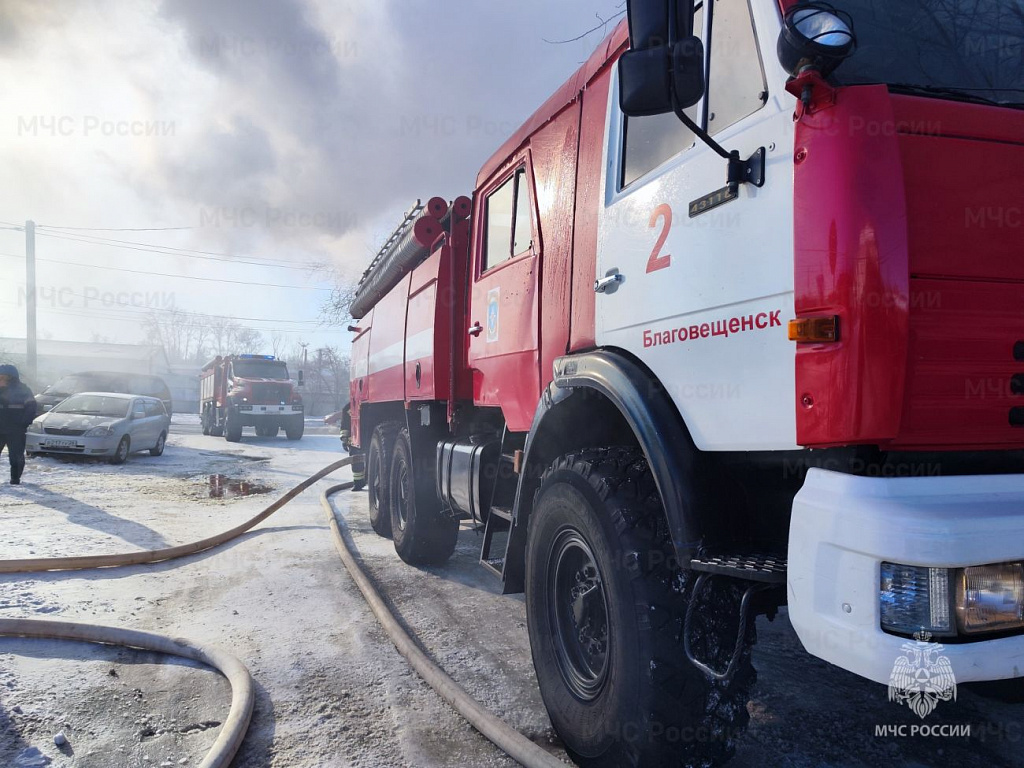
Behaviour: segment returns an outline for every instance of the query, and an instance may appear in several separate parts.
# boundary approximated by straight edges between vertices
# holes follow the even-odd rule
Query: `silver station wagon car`
[[[123,464],[130,453],[147,450],[155,457],[163,453],[171,420],[162,401],[158,398],[106,392],[87,392],[72,395],[46,413],[36,418],[27,430],[26,450],[30,454],[47,453],[105,457],[115,464]]]

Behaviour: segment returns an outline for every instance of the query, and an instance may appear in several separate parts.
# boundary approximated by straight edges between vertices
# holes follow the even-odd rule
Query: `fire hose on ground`
[[[228,679],[233,693],[229,713],[214,744],[200,764],[200,768],[226,768],[241,746],[252,716],[254,701],[253,681],[246,667],[231,654],[180,638],[172,638],[161,634],[79,623],[29,619],[0,619],[0,636],[78,641],[140,649],[188,658],[214,668]],[[352,488],[352,482],[330,486],[321,495],[321,504],[328,519],[335,546],[344,564],[375,615],[400,653],[430,686],[477,730],[504,752],[528,768],[551,768],[565,764],[488,711],[426,654],[393,614],[357,560],[343,533],[330,501],[332,494]],[[0,573],[31,573],[109,568],[160,562],[192,555],[218,547],[242,535],[280,509],[319,480],[354,461],[349,457],[332,463],[297,485],[249,520],[227,531],[195,542],[162,549],[111,555],[24,559],[0,561]]]

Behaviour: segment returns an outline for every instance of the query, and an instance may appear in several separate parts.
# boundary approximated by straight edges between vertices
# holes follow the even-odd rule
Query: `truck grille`
[[[53,435],[70,436],[80,436],[84,434],[86,430],[81,429],[61,428],[44,427],[45,433]]]
[[[254,383],[252,387],[253,402],[259,404],[273,404],[286,403],[290,399],[291,389],[289,384]]]

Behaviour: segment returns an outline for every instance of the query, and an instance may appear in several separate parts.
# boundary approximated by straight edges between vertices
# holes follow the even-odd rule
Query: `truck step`
[[[483,560],[480,561],[481,565],[488,569],[500,578],[503,576],[504,560],[506,559],[504,557]]]
[[[497,517],[511,523],[512,519],[511,509],[503,507],[493,506],[490,509],[489,514]]]
[[[787,559],[781,556],[766,554],[722,554],[702,553],[699,557],[692,559],[689,565],[693,570],[724,575],[754,581],[769,583],[786,583]]]

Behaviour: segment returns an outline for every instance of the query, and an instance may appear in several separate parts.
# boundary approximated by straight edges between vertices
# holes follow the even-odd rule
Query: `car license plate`
[[[76,446],[76,441],[67,439],[61,440],[51,440],[46,440],[45,447],[52,448],[72,448]]]

